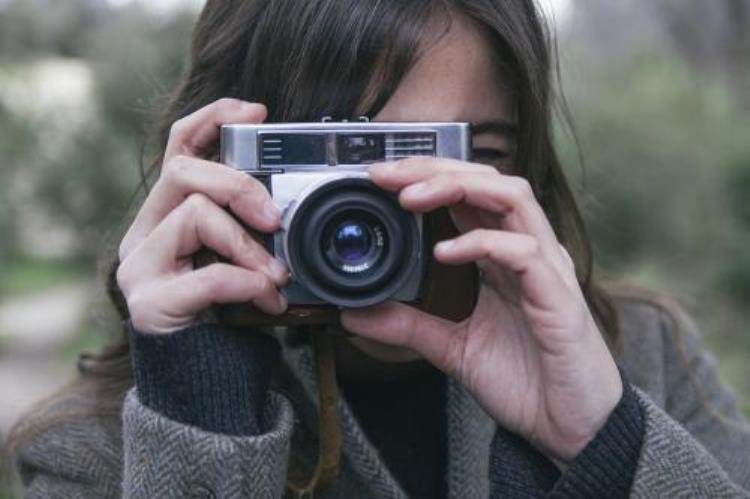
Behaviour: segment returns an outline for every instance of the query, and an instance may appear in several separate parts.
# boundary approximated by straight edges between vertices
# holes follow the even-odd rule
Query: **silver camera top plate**
[[[470,123],[446,122],[361,122],[329,122],[223,125],[221,132],[221,162],[238,170],[282,172],[289,169],[300,170],[318,170],[329,167],[359,167],[379,161],[395,160],[410,156],[432,156],[468,160],[471,153]]]

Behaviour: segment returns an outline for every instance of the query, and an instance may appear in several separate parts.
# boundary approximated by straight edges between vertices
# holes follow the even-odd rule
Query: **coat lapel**
[[[357,497],[363,497],[366,489],[371,497],[381,498],[406,499],[407,497],[381,459],[377,450],[367,438],[362,429],[355,419],[347,402],[341,397],[339,401],[339,411],[342,435],[342,470],[347,469],[351,471],[362,488],[357,492]],[[285,360],[303,387],[306,400],[305,404],[317,407],[317,395],[315,368],[312,350],[308,345],[300,345],[284,351]],[[352,492],[353,485],[349,483],[337,484],[332,492],[331,497],[347,497],[349,494],[337,494],[335,489],[340,488]],[[315,428],[314,415],[310,414],[303,423],[310,428]],[[347,478],[345,482],[352,482]]]
[[[478,405],[464,387],[452,378],[448,378],[446,386],[447,458],[447,486],[448,498],[488,498],[489,490],[488,472],[490,444],[496,425]],[[342,396],[338,402],[342,428],[342,483],[335,486],[352,494],[355,481],[368,491],[372,497],[407,499],[406,495],[380,457],[378,451],[366,436],[346,401]],[[314,409],[317,405],[315,368],[312,350],[307,344],[298,344],[284,349],[284,356],[286,363],[301,385],[305,401],[294,401],[295,409],[299,402],[313,410],[303,410],[299,412],[300,423],[309,431],[315,428]],[[343,476],[344,469],[355,475],[356,481]],[[293,449],[293,452],[304,452],[310,449]],[[332,490],[331,497],[341,496]],[[362,497],[364,490],[360,490],[357,497]],[[306,460],[315,457],[311,454]]]
[[[463,385],[450,376],[447,381],[446,404],[448,455],[447,486],[448,498],[489,498],[489,468],[490,446],[496,427],[495,422],[479,406],[473,397]]]

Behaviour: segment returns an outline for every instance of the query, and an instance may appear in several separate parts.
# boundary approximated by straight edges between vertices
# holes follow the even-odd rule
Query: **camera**
[[[418,300],[423,287],[431,244],[423,215],[401,209],[396,195],[381,189],[368,179],[367,170],[372,163],[395,160],[415,156],[430,156],[468,160],[471,152],[471,136],[469,123],[371,122],[364,119],[357,122],[337,122],[224,125],[221,130],[220,162],[253,176],[265,186],[282,212],[282,226],[275,234],[262,236],[268,253],[287,264],[291,275],[288,286],[281,290],[291,305],[335,305],[341,307],[365,307],[388,300],[409,301]]]

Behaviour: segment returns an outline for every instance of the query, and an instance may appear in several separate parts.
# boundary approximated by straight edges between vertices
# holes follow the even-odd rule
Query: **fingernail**
[[[438,243],[435,249],[442,252],[451,250],[455,245],[455,241],[453,240],[447,240],[449,241],[445,241]]]
[[[263,217],[268,221],[272,223],[278,223],[281,217],[281,213],[278,207],[270,200],[265,203],[263,210]]]
[[[410,197],[419,197],[425,193],[427,189],[425,183],[417,183],[419,184],[414,184],[404,189],[402,195]]]
[[[288,306],[288,301],[286,297],[285,297],[283,293],[279,293],[279,305],[281,313],[282,313],[286,311]]]
[[[288,277],[288,270],[286,266],[281,262],[275,258],[271,258],[268,266],[273,278],[277,283],[286,281]]]

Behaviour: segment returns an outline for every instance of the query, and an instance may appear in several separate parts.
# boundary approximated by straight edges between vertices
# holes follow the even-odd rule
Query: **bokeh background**
[[[674,295],[698,319],[725,381],[734,386],[746,413],[750,415],[750,122],[750,0],[623,0],[614,3],[595,0],[543,0],[546,12],[556,22],[561,74],[576,128],[578,142],[566,127],[559,126],[558,141],[595,242],[600,274],[645,285]],[[119,329],[105,298],[101,268],[118,244],[128,207],[139,178],[140,151],[152,113],[179,74],[201,0],[0,0],[0,443],[15,418],[33,401],[53,392],[73,377],[78,351],[97,349]],[[0,497],[12,494],[0,486]]]

